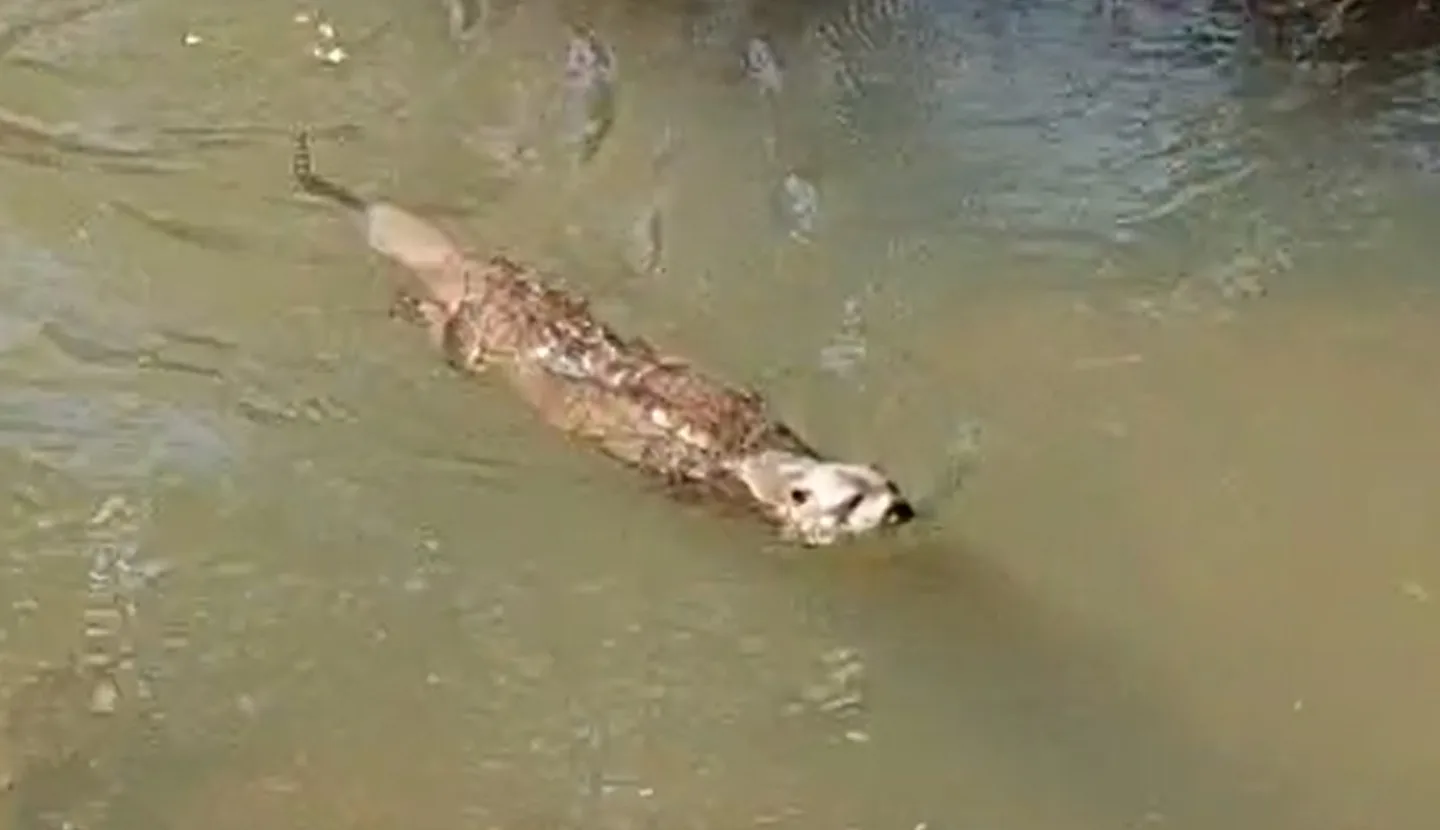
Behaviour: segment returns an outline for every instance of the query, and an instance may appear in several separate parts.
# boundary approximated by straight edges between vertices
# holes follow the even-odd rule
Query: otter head
[[[829,461],[788,452],[766,451],[743,460],[736,465],[736,472],[755,497],[781,526],[786,536],[809,546],[829,545],[847,537],[862,535],[884,527],[902,525],[915,519],[915,509],[892,481],[873,466]]]

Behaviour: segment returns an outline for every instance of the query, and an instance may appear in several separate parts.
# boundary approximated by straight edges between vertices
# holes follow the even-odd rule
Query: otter
[[[556,281],[504,256],[470,257],[437,226],[391,203],[367,199],[315,172],[307,130],[296,132],[291,172],[300,191],[339,205],[358,216],[369,246],[405,269],[409,284],[396,288],[392,310],[425,329],[430,341],[452,367],[469,374],[498,372],[547,423],[658,479],[674,493],[746,507],[777,528],[782,538],[811,548],[912,522],[917,513],[898,486],[875,465],[841,462],[823,456],[772,414],[758,392],[728,384],[639,338],[623,337],[594,316],[585,300]]]

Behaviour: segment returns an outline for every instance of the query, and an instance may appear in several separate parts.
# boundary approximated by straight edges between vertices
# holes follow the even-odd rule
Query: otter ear
[[[793,506],[803,503],[809,498],[809,493],[801,485],[811,461],[802,457],[781,451],[769,451],[747,458],[737,464],[735,469],[736,473],[758,499],[768,504]]]

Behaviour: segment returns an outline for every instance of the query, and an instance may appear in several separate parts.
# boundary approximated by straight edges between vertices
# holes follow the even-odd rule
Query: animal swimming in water
[[[369,246],[404,268],[411,283],[396,293],[408,319],[423,327],[451,365],[469,374],[498,374],[551,426],[595,445],[604,452],[663,481],[680,494],[747,507],[777,527],[784,539],[808,546],[822,546],[913,521],[916,511],[897,485],[876,466],[835,460],[822,455],[772,414],[757,392],[730,385],[638,338],[623,337],[593,315],[586,301],[553,279],[500,255],[483,260],[467,255],[437,226],[389,202],[366,199],[314,171],[307,132],[296,134],[292,170],[298,189],[342,206],[359,217]]]

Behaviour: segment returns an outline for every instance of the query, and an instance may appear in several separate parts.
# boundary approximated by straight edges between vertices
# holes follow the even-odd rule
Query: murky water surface
[[[1388,828],[1434,828],[1440,763],[1440,513],[1440,298],[1437,74],[1288,69],[1266,62],[1235,37],[1236,15],[1181,4],[888,0],[801,4],[479,3],[241,3],[116,0],[74,4],[8,1],[0,18],[0,468],[6,520],[0,526],[0,827],[738,828]],[[326,172],[435,215],[478,250],[502,249],[565,274],[616,321],[765,388],[788,417],[823,445],[878,460],[938,505],[934,521],[902,538],[816,556],[777,548],[760,529],[669,503],[625,471],[555,438],[500,389],[444,373],[414,333],[385,318],[387,276],[343,217],[291,193],[288,131],[311,124]],[[566,48],[578,23],[609,49],[608,88],[566,86]],[[613,119],[589,160],[573,153],[575,111],[603,99]]]

